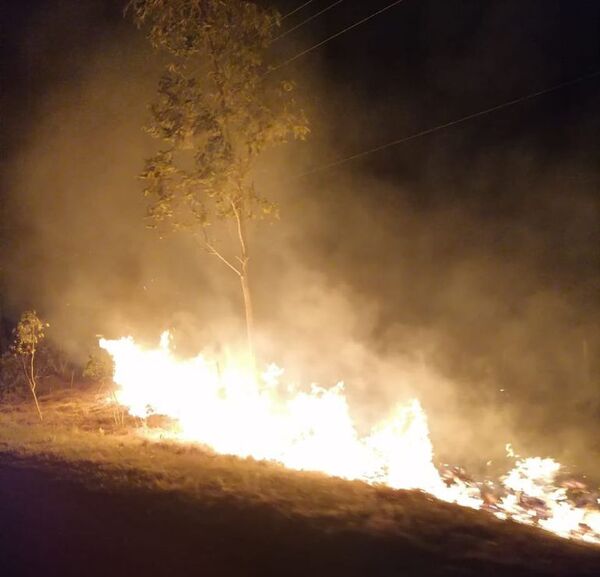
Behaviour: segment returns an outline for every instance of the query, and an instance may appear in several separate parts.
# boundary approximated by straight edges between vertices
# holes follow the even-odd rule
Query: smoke
[[[340,75],[326,79],[326,64],[312,63],[310,72],[298,72],[299,85],[304,86],[314,134],[308,145],[294,145],[265,159],[258,183],[281,203],[282,221],[252,225],[252,278],[259,329],[258,344],[262,358],[280,363],[294,382],[330,384],[343,380],[361,426],[367,426],[397,403],[417,395],[427,410],[438,457],[467,463],[502,456],[507,441],[519,451],[553,455],[594,474],[599,453],[600,266],[597,193],[600,173],[587,154],[593,131],[574,121],[563,134],[569,146],[549,151],[530,137],[517,138],[519,119],[499,133],[490,118],[468,133],[448,133],[372,159],[299,179],[298,173],[390,135],[409,132],[426,120],[423,78],[405,90],[401,101],[377,100],[371,91],[340,87]],[[25,308],[35,307],[52,325],[48,335],[79,361],[94,349],[97,334],[115,337],[128,333],[154,344],[163,329],[173,327],[179,354],[210,348],[236,347],[243,330],[240,292],[235,277],[185,235],[164,237],[144,226],[145,203],[136,177],[154,144],[142,131],[161,65],[129,23],[101,18],[94,2],[74,15],[75,2],[64,12],[30,21],[21,58],[31,67],[44,54],[47,73],[43,81],[27,80],[38,92],[23,129],[10,128],[18,138],[5,167],[6,209],[10,217],[5,260],[4,298],[13,319]],[[55,44],[74,16],[91,35],[74,34]],[[462,76],[438,76],[436,82],[443,93]],[[224,227],[224,249],[234,236]],[[413,64],[405,61],[401,66],[408,75]]]

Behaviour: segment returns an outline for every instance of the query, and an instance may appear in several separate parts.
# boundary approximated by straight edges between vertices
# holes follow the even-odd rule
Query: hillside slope
[[[570,542],[536,529],[498,520],[489,514],[445,503],[419,492],[393,490],[311,474],[292,472],[272,464],[223,456],[194,447],[144,441],[125,431],[108,433],[102,428],[87,432],[70,419],[48,419],[44,425],[34,424],[27,412],[3,412],[0,417],[0,575],[81,575],[96,576],[222,575],[433,576],[593,576],[600,566],[600,547]]]

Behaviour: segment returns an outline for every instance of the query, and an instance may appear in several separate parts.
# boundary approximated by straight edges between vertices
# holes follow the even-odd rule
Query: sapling
[[[30,310],[23,313],[17,326],[14,331],[14,338],[11,347],[12,352],[20,359],[40,420],[43,421],[43,417],[36,391],[38,384],[35,363],[37,351],[41,342],[45,338],[44,329],[50,326],[38,317],[36,311]]]

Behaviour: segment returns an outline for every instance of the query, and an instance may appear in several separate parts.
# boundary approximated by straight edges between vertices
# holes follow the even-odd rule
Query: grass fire
[[[162,334],[160,348],[143,350],[130,338],[114,341],[100,340],[100,346],[110,353],[115,363],[114,381],[119,385],[117,400],[131,415],[143,418],[156,414],[174,419],[174,429],[159,434],[178,440],[201,443],[220,453],[275,461],[293,469],[319,472],[351,480],[359,480],[396,489],[421,489],[443,500],[478,509],[485,508],[501,519],[511,518],[568,537],[600,544],[600,503],[598,495],[581,484],[556,481],[562,466],[552,459],[536,457],[517,460],[515,467],[497,484],[489,482],[468,482],[448,472],[446,480],[435,467],[426,416],[418,400],[394,409],[389,417],[376,425],[368,437],[360,438],[352,420],[342,382],[327,390],[313,385],[309,392],[296,391],[293,386],[282,387],[279,381],[282,371],[273,364],[258,378],[252,368],[232,360],[219,367],[218,361],[199,356],[185,361],[176,360],[169,350],[169,332]]]
[[[0,7],[7,34],[0,56],[2,122],[0,139],[0,575],[245,575],[579,577],[596,575],[600,566],[600,220],[598,149],[600,62],[597,39],[600,5],[584,2],[517,0],[489,4],[422,0],[364,2],[313,0],[39,0]]]

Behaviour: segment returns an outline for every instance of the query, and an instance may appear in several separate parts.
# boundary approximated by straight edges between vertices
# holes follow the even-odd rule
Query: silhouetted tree
[[[143,28],[153,46],[166,52],[170,58],[159,84],[157,97],[151,108],[152,122],[147,131],[165,145],[147,161],[142,177],[145,181],[145,194],[153,201],[148,212],[154,226],[167,224],[174,228],[190,230],[205,247],[239,278],[244,303],[249,351],[253,352],[253,308],[249,280],[250,255],[246,227],[249,219],[277,217],[277,206],[256,189],[253,177],[257,159],[268,149],[294,139],[304,139],[309,131],[306,119],[294,99],[294,83],[276,79],[265,63],[267,51],[279,27],[280,17],[276,12],[264,9],[251,2],[239,0],[132,0],[128,6],[137,25]],[[224,253],[209,233],[211,223],[224,220],[233,221],[240,252],[233,258]]]

